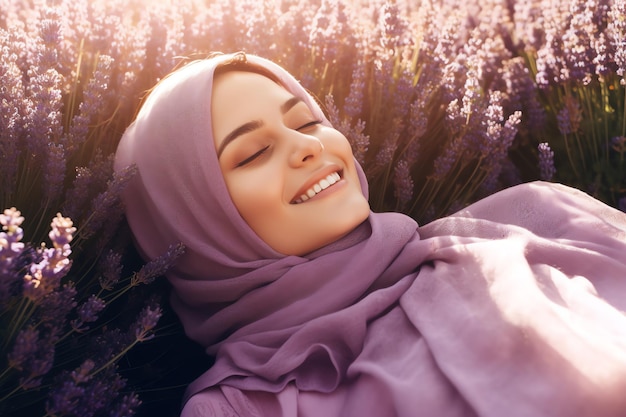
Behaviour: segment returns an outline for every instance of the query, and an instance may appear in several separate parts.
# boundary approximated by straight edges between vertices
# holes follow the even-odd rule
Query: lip
[[[305,182],[302,187],[298,189],[298,190],[290,201],[290,204],[296,204],[295,202],[310,188],[329,175],[334,173],[338,173],[343,180],[344,174],[342,168],[336,165],[331,165],[322,168],[314,173],[310,178],[310,179]]]

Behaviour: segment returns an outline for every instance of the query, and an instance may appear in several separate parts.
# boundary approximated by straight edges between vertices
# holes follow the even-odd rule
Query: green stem
[[[0,398],[0,403],[4,402],[6,400],[12,396],[19,391],[22,387],[22,385],[19,385],[6,395],[4,397]]]
[[[125,348],[119,353],[111,359],[105,364],[99,368],[91,374],[92,377],[104,370],[108,367],[113,364],[121,358],[136,345],[140,342],[138,340],[134,340],[130,345]]]

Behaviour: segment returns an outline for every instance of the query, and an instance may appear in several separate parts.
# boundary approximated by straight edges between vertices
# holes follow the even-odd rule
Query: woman
[[[347,139],[331,126],[318,106],[292,76],[274,63],[252,55],[233,54],[195,62],[171,74],[154,89],[118,147],[116,169],[136,163],[139,173],[124,195],[128,220],[142,255],[149,260],[164,252],[168,245],[182,240],[188,250],[168,276],[173,287],[172,304],[189,335],[215,357],[215,364],[189,386],[181,416],[626,416],[626,216],[578,191],[560,185],[537,183],[518,186],[495,194],[454,215],[419,227],[409,217],[396,213],[371,213],[367,204],[367,184],[362,171],[352,157]]]

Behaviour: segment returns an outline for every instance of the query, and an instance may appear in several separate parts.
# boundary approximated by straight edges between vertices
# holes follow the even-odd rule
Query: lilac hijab
[[[211,117],[212,80],[215,68],[242,55],[223,55],[187,65],[161,81],[149,96],[135,120],[122,137],[116,156],[116,170],[135,163],[139,172],[124,194],[127,217],[140,251],[147,260],[162,254],[171,243],[183,242],[188,250],[167,277],[173,286],[171,301],[189,336],[215,357],[215,365],[189,386],[183,416],[213,415],[438,416],[618,416],[626,414],[626,269],[626,216],[578,191],[560,185],[537,183],[518,186],[491,196],[457,214],[419,228],[409,217],[395,213],[371,213],[368,220],[342,239],[305,256],[285,256],[274,251],[249,228],[232,203],[220,171],[212,136]],[[270,70],[291,93],[300,97],[328,124],[317,104],[291,75],[271,61],[247,54],[247,63]],[[362,189],[367,196],[367,184],[361,171]]]

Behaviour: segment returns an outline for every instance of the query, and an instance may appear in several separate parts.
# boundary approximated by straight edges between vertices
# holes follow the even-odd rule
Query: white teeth
[[[308,200],[314,196],[318,193],[334,184],[341,179],[340,175],[336,172],[331,174],[321,180],[316,184],[309,189],[296,200],[295,203],[298,204]]]

